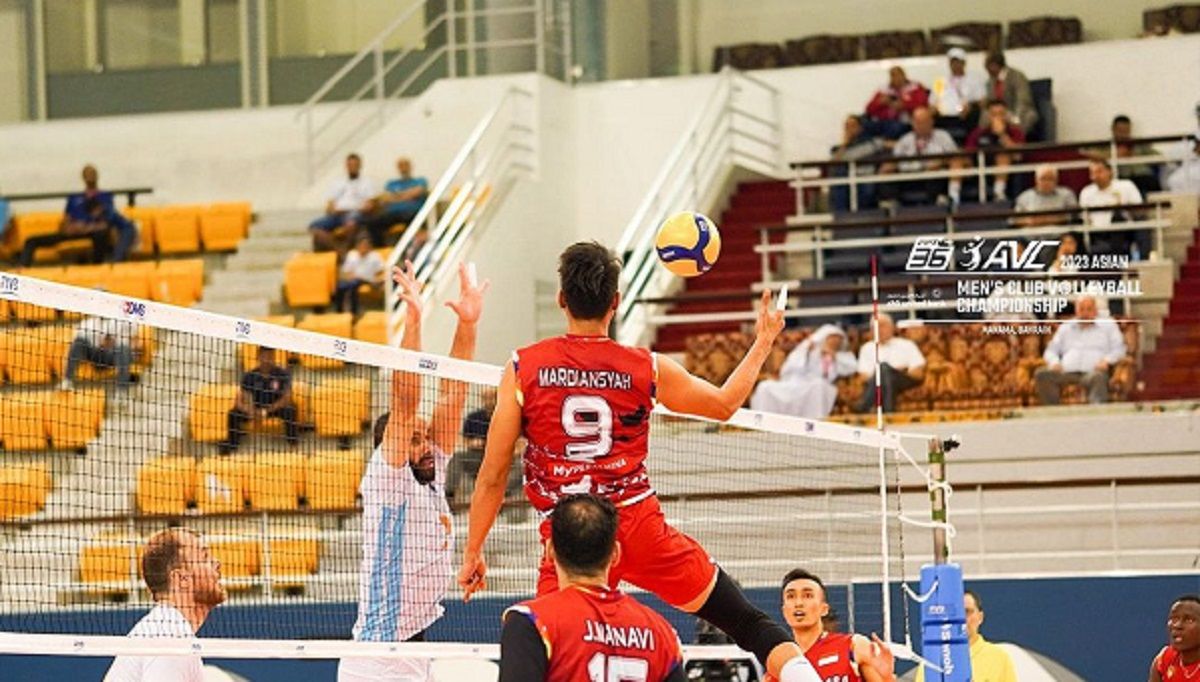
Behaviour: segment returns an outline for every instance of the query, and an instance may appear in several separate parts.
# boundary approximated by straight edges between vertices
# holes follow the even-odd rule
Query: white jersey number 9
[[[590,682],[646,682],[649,675],[649,663],[645,659],[617,656],[606,656],[598,651],[588,662],[588,673]]]
[[[567,436],[574,439],[588,439],[582,442],[569,443],[566,447],[566,454],[568,459],[580,461],[589,461],[608,455],[612,447],[612,410],[606,401],[598,396],[582,395],[572,395],[563,400],[562,413],[562,426]]]

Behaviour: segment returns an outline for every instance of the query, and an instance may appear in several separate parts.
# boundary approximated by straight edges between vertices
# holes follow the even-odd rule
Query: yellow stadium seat
[[[195,253],[200,251],[199,232],[199,208],[191,206],[173,206],[160,209],[155,218],[155,238],[159,254]]]
[[[257,363],[257,356],[258,346],[253,344],[240,344],[240,353],[241,367],[245,370],[252,369]],[[291,327],[295,327],[295,319],[293,315],[277,315],[257,318],[259,321],[278,326]],[[281,356],[278,352],[275,357],[276,364],[284,365],[287,358]]]
[[[293,381],[292,386],[292,397],[297,409],[297,420],[300,425],[312,424],[311,397],[312,389],[306,382],[300,381]]]
[[[209,205],[207,210],[212,213],[233,214],[240,216],[243,226],[244,231],[243,236],[248,236],[249,225],[253,220],[253,212],[251,202],[245,201],[237,201],[233,202],[220,202]]]
[[[353,322],[353,316],[349,313],[332,313],[328,314],[310,314],[295,325],[299,329],[345,338],[352,338]],[[341,368],[344,364],[341,360],[320,356],[301,354],[299,358],[300,363],[306,367],[317,369],[334,369]]]
[[[5,323],[8,321],[10,313],[9,305],[7,299],[0,299],[0,323]]]
[[[268,543],[270,567],[273,587],[283,589],[303,586],[304,580],[286,580],[290,578],[300,578],[317,573],[319,558],[319,543],[315,537],[285,537],[269,539]]]
[[[51,322],[57,318],[58,311],[53,308],[45,307],[25,302],[11,301],[9,313],[14,319],[35,322]],[[15,270],[20,275],[55,282],[61,281],[64,272],[62,267],[53,266],[49,267],[28,268]]]
[[[365,469],[365,462],[361,454],[355,451],[328,451],[315,453],[308,458],[306,469],[306,495],[309,508],[316,510],[351,509],[355,507],[358,488]]]
[[[79,559],[80,581],[86,583],[101,583],[117,591],[124,591],[139,572],[142,542],[137,538],[114,538],[91,539],[81,550]]]
[[[220,457],[208,457],[202,460],[197,467],[196,490],[196,505],[202,513],[210,513],[242,511],[244,507],[245,489],[248,473],[253,466],[253,455],[232,455]]]
[[[138,230],[138,239],[132,254],[140,256],[152,257],[155,252],[155,219],[159,209],[154,207],[135,207],[123,208],[123,214],[135,223]]]
[[[153,459],[142,466],[138,473],[136,492],[137,509],[143,514],[182,514],[187,510],[188,504],[196,500],[196,488],[197,466],[194,457],[166,456]]]
[[[196,257],[195,259],[160,261],[150,278],[151,286],[150,294],[153,300],[187,307],[202,299],[204,275],[204,261]]]
[[[238,213],[215,212],[210,209],[201,213],[199,217],[200,238],[206,252],[233,251],[237,249],[239,243],[246,235],[246,229],[242,215]]]
[[[322,253],[299,253],[292,256],[285,265],[284,292],[289,306],[294,308],[305,307],[324,307],[330,305],[332,294],[336,280],[337,254],[332,252]]]
[[[64,357],[66,346],[58,344],[62,334],[53,327],[22,327],[4,331],[0,336],[0,362],[4,367],[7,380],[9,384],[34,384],[49,383],[52,379],[53,368],[57,367]]]
[[[100,287],[107,289],[107,284],[111,274],[112,266],[108,264],[99,264],[95,265],[71,265],[65,267],[60,281],[76,286],[92,289]]]
[[[64,218],[64,214],[60,212],[32,212],[14,215],[12,228],[13,232],[11,239],[13,246],[18,252],[23,248],[25,241],[31,237],[53,234],[58,232]],[[47,252],[57,259],[57,250],[53,248],[38,249],[38,253]],[[35,257],[39,254],[35,253]]]
[[[317,435],[325,436],[352,436],[362,432],[369,417],[370,383],[368,379],[327,379],[313,391],[312,408]]]
[[[240,387],[236,384],[210,384],[204,386],[196,393],[191,396],[188,416],[189,428],[192,439],[203,442],[221,442],[227,437],[227,414],[234,405]]]
[[[156,270],[156,263],[149,261],[142,262],[126,262],[113,264],[106,288],[111,293],[131,298],[150,299],[150,288],[151,276]]]
[[[253,465],[249,468],[246,478],[246,496],[252,508],[256,510],[290,510],[298,508],[299,498],[304,495],[304,457],[298,453],[260,453],[255,456]]]
[[[46,433],[55,449],[77,449],[82,448],[99,434],[105,406],[105,393],[101,390],[78,390],[74,391],[56,391],[45,404],[43,412]]]
[[[43,407],[47,399],[48,393],[13,393],[5,393],[4,399],[0,401],[0,439],[6,451],[39,450],[46,449],[47,445],[43,416]]]
[[[221,573],[223,578],[243,578],[255,576],[260,573],[261,550],[260,543],[256,540],[233,537],[211,537],[208,542],[212,555],[221,563]],[[227,588],[239,589],[238,585],[227,585]],[[251,586],[247,585],[241,588],[246,589]]]
[[[363,314],[354,326],[353,333],[354,338],[361,341],[382,344],[387,344],[387,313],[383,311],[370,311]]]
[[[7,519],[32,514],[42,509],[52,484],[51,476],[47,464],[43,462],[0,467],[0,519]]]

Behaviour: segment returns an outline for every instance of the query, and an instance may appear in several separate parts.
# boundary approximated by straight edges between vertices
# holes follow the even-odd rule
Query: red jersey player
[[[829,632],[825,628],[823,619],[829,612],[824,585],[820,578],[802,569],[794,569],[784,577],[782,585],[782,613],[797,642],[821,679],[826,682],[894,682],[896,678],[893,671],[894,660],[890,652],[877,638],[874,643],[862,635]]]
[[[555,565],[559,590],[509,608],[503,616],[500,682],[573,682],[581,680],[628,680],[636,682],[686,682],[678,635],[661,615],[608,585],[609,568],[620,558],[621,548],[617,542],[618,512],[609,500],[592,495],[576,495],[562,498],[555,507],[546,552]]]
[[[548,517],[557,499],[574,493],[594,493],[610,499],[619,509],[618,539],[629,550],[616,559],[609,575],[610,587],[623,580],[654,593],[676,608],[698,615],[723,631],[784,682],[815,682],[819,680],[785,629],[749,603],[732,579],[719,568],[696,541],[667,524],[645,470],[650,414],[656,399],[673,411],[726,420],[745,402],[783,324],[782,312],[771,309],[769,292],[764,291],[753,346],[721,388],[691,375],[676,362],[643,349],[621,346],[608,338],[607,331],[618,306],[619,261],[602,244],[575,243],[560,255],[558,301],[567,318],[568,333],[519,350],[505,368],[470,511],[469,533],[458,578],[467,598],[485,586],[484,543],[501,505],[515,441],[523,434],[528,443],[523,459],[526,496],[538,511]],[[553,562],[543,556],[538,581],[538,595],[550,594],[558,587]],[[548,518],[540,526],[543,542],[550,536]]]
[[[1200,595],[1184,595],[1172,603],[1167,622],[1169,644],[1156,655],[1150,667],[1148,682],[1188,682],[1192,680],[1200,680]]]

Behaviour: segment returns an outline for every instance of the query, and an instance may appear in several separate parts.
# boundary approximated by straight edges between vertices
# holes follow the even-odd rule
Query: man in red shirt
[[[591,495],[576,495],[561,499],[554,509],[546,552],[555,566],[559,590],[512,607],[504,612],[501,639],[501,682],[573,682],[579,680],[633,680],[639,682],[684,682],[683,661],[677,633],[661,615],[608,585],[610,567],[620,558],[622,547],[617,543],[618,511],[607,499]]]
[[[889,139],[897,139],[908,130],[913,112],[919,107],[929,106],[929,90],[919,82],[908,79],[904,70],[898,66],[893,66],[889,71],[889,80],[887,86],[877,91],[867,105],[865,112],[871,123],[870,132],[881,135]]]
[[[559,499],[573,494],[593,493],[612,501],[619,510],[618,540],[630,550],[615,560],[609,573],[609,586],[624,580],[658,595],[666,602],[716,625],[784,682],[818,680],[787,632],[751,603],[696,541],[667,524],[645,469],[651,413],[657,400],[673,411],[720,420],[728,419],[746,400],[782,326],[782,314],[770,305],[770,292],[764,291],[753,346],[721,388],[691,375],[675,361],[641,348],[621,346],[606,334],[619,304],[620,263],[605,246],[591,242],[573,244],[560,256],[558,300],[567,317],[568,333],[518,350],[504,370],[471,505],[468,537],[458,578],[467,599],[485,584],[484,543],[503,501],[506,479],[517,437],[524,435],[528,443],[523,457],[526,496],[542,517],[549,517]],[[543,557],[537,584],[539,596],[558,590],[556,570],[548,555]],[[551,536],[548,518],[540,525],[543,543]]]
[[[1003,100],[993,99],[988,101],[985,115],[979,126],[970,133],[964,145],[966,150],[971,151],[982,149],[993,153],[990,165],[999,168],[1005,168],[1011,165],[1016,158],[1016,154],[1004,152],[1008,148],[1025,144],[1025,133],[1010,118],[1008,109]],[[1006,199],[1008,172],[999,172],[993,175],[992,187],[994,200],[1001,201]],[[986,198],[980,197],[981,202]]]
[[[1200,679],[1200,595],[1186,595],[1177,599],[1171,607],[1167,622],[1169,642],[1153,659],[1149,673],[1148,682],[1183,682]]]
[[[824,618],[830,611],[823,582],[816,576],[802,569],[794,569],[784,577],[782,585],[782,613],[798,644],[823,681],[830,682],[895,682],[893,656],[877,637],[873,642],[862,635],[829,632],[825,627]]]

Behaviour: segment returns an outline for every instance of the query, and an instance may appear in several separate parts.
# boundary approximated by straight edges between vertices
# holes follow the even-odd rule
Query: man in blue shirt
[[[398,223],[409,224],[422,206],[428,194],[427,180],[423,177],[412,177],[412,162],[407,158],[401,157],[397,162],[399,177],[386,183],[384,194],[379,197],[379,208],[377,213],[365,223],[370,233],[375,247],[390,246],[387,242],[387,234],[391,227]]]
[[[116,244],[111,246],[111,261],[118,262],[125,260],[137,236],[137,231],[133,223],[116,211],[111,193],[98,190],[98,170],[90,163],[83,168],[82,177],[86,187],[83,192],[70,195],[67,200],[62,224],[58,233],[32,237],[26,240],[22,251],[21,264],[26,267],[32,264],[35,251],[39,248],[49,247],[70,240],[88,238],[93,242],[93,262],[104,262],[110,248],[109,237],[110,229],[117,232]]]

